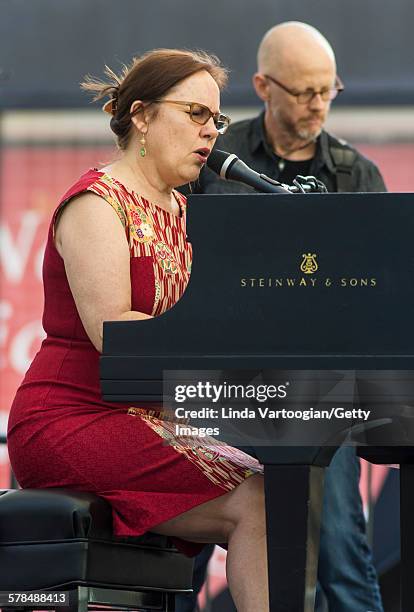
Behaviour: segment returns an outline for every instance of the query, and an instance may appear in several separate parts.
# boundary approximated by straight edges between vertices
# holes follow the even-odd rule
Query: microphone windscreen
[[[210,154],[207,159],[207,166],[216,173],[220,175],[221,169],[226,160],[231,154],[227,152],[218,149],[214,149]]]

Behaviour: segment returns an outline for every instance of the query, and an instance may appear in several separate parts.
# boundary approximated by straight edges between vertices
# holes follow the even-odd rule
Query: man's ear
[[[139,132],[143,134],[147,133],[148,127],[148,117],[145,111],[145,107],[144,103],[140,100],[135,100],[131,105],[130,109],[131,119],[132,122]]]
[[[269,99],[269,82],[262,73],[256,72],[252,78],[253,86],[258,96],[262,101],[267,102]]]

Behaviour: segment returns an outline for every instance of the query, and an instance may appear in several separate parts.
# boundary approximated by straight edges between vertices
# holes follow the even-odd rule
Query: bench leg
[[[61,607],[57,608],[56,612],[88,612],[88,587],[78,587],[69,591],[69,606]]]

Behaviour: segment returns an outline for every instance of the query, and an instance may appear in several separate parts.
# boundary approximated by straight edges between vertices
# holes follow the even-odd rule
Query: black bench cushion
[[[193,561],[177,551],[167,537],[150,533],[134,538],[119,538],[112,535],[112,515],[110,505],[104,500],[92,494],[75,492],[64,489],[50,489],[42,490],[0,490],[0,590],[27,590],[63,588],[75,585],[83,585],[124,588],[132,590],[153,590],[186,591],[191,590]]]
[[[0,490],[0,543],[63,540],[77,538],[99,539],[150,545],[162,548],[174,548],[167,537],[150,533],[134,538],[129,537],[123,538],[114,536],[112,530],[112,515],[111,508],[107,501],[93,494],[84,492],[77,492],[65,489],[53,488],[55,489],[41,489]]]

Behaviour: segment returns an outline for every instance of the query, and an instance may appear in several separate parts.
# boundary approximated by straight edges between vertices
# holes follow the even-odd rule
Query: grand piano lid
[[[189,198],[188,233],[194,252],[192,271],[188,288],[179,302],[162,316],[147,321],[104,323],[104,356],[149,356],[155,360],[176,357],[177,367],[188,367],[188,357],[216,359],[218,368],[234,359],[235,368],[240,366],[240,359],[249,367],[255,364],[269,365],[269,357],[287,366],[287,360],[296,367],[309,367],[309,359],[314,359],[314,367],[356,367],[411,368],[414,363],[414,327],[412,323],[414,298],[414,255],[412,247],[412,230],[414,226],[414,202],[412,194],[318,194],[289,196],[256,194],[236,195],[194,195]],[[201,369],[207,366],[205,361],[196,365]]]

